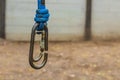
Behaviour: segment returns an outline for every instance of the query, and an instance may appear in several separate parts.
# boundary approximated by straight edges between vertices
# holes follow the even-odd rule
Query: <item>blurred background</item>
[[[37,7],[37,0],[0,0],[0,56],[0,80],[120,80],[120,41],[119,43],[120,37],[120,0],[46,0],[46,5],[49,10],[51,15],[48,23],[49,33],[49,59],[47,65],[41,70],[35,70],[30,67],[28,63],[29,44],[31,31],[34,23],[34,19],[35,11]],[[36,49],[40,49],[37,46]],[[35,44],[36,46],[39,44]]]
[[[48,26],[49,28],[49,35],[50,41],[77,41],[84,40],[85,38],[101,40],[115,40],[120,38],[120,23],[119,25],[120,17],[120,11],[119,7],[120,1],[118,0],[113,1],[113,0],[88,0],[62,0],[58,1],[54,0],[46,0],[46,6],[49,8],[51,15]],[[1,37],[7,37],[5,38],[9,40],[24,41],[28,41],[30,38],[31,29],[34,23],[34,17],[35,11],[37,7],[37,1],[35,0],[1,0],[0,3],[0,28]]]

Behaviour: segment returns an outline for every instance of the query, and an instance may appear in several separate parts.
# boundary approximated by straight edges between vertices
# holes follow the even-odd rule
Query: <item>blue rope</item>
[[[37,8],[34,20],[35,22],[40,24],[37,28],[38,31],[43,30],[44,26],[44,23],[48,23],[47,22],[49,19],[50,13],[49,15],[49,11],[50,10],[46,9],[45,5],[41,3],[41,0],[38,0],[38,10]]]

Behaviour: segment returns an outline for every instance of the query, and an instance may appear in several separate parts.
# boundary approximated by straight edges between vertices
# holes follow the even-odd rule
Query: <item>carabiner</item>
[[[37,35],[42,35],[41,41],[43,42],[40,42],[40,47],[41,45],[40,50],[41,52],[37,58],[34,58],[33,55],[34,49],[35,35],[37,34],[37,30],[36,29],[39,25],[39,23],[35,23],[32,29],[31,38],[30,45],[29,58],[29,62],[32,68],[36,69],[40,69],[45,66],[46,63],[48,58],[48,29],[46,25],[44,23],[44,28],[41,32],[40,34]],[[44,58],[41,64],[37,65],[35,63],[41,60],[42,56]]]

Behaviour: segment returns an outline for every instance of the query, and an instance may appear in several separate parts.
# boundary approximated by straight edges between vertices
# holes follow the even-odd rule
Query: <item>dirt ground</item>
[[[28,62],[29,47],[29,43],[27,42],[12,42],[0,39],[0,80],[120,80],[120,42],[97,42],[93,41],[85,42],[49,42],[49,58],[46,66],[40,70],[35,70],[31,68]]]

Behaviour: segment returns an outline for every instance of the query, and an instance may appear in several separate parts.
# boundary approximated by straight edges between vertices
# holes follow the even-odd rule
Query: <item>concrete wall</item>
[[[49,40],[55,41],[64,40],[68,41],[73,40],[78,40],[83,39],[84,34],[85,14],[85,0],[46,0],[46,4],[50,11],[51,15],[50,20],[48,25],[49,29]],[[6,15],[6,38],[10,40],[29,40],[30,38],[31,29],[34,22],[33,20],[37,3],[36,4],[37,0],[7,0]]]
[[[46,0],[46,4],[50,11],[51,15],[50,20],[48,25],[49,29],[49,40],[56,41],[64,41],[82,40],[84,35],[85,22],[86,0]],[[92,39],[95,40],[113,40],[120,39],[120,0],[92,0],[92,23],[91,29],[92,35]],[[34,22],[33,20],[35,12],[35,10],[37,6],[37,0],[7,0],[6,15],[6,38],[10,40],[29,40],[30,38],[31,29]]]
[[[93,5],[92,20],[92,35],[93,39],[98,39],[107,40],[120,39],[120,0],[93,0]]]

